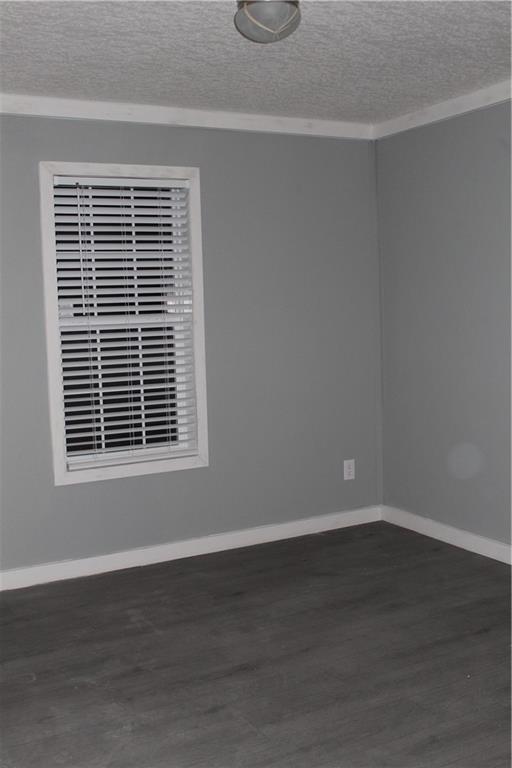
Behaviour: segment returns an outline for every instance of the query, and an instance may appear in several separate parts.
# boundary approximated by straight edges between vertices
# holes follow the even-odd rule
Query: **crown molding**
[[[429,106],[417,111],[405,114],[389,120],[378,123],[373,126],[373,139],[379,139],[421,126],[438,122],[462,114],[506,101],[511,98],[511,82],[507,80],[485,88]]]
[[[359,139],[367,140],[372,138],[372,126],[362,123],[358,123],[222,111],[211,111],[164,106],[70,99],[4,93],[0,95],[0,114],[25,115],[60,118],[101,120],[136,123],[144,123],[186,127],[197,127],[230,130],[305,135],[321,137]]]
[[[511,96],[511,86],[508,80],[389,120],[374,124],[220,111],[212,111],[155,105],[58,98],[8,93],[0,94],[0,114],[21,115],[73,119],[81,119],[153,124],[184,127],[194,127],[346,139],[375,140],[509,100]]]

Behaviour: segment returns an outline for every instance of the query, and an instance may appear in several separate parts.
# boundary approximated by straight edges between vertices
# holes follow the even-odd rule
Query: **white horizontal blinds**
[[[77,179],[57,177],[54,181],[54,202],[57,268],[57,283],[62,369],[66,456],[69,469],[197,453],[197,437],[192,318],[192,272],[189,245],[188,187],[183,183],[158,180]]]

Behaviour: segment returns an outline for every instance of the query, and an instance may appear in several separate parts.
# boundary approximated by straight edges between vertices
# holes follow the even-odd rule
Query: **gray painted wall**
[[[374,163],[373,148],[366,142],[24,117],[5,117],[1,127],[2,192],[3,389],[2,567],[7,568],[93,555],[374,504],[380,501],[380,349]],[[37,165],[40,160],[106,162],[200,166],[202,187],[210,468],[56,488],[53,484],[47,394]],[[356,481],[342,482],[342,459],[356,457]]]
[[[510,410],[509,107],[504,104],[377,142],[383,352],[384,496],[381,485],[381,364],[374,150],[367,142],[6,116],[1,121],[2,315],[2,568],[99,554],[384,502],[473,532],[503,540],[510,538]],[[200,166],[202,186],[210,468],[56,488],[52,480],[44,331],[37,164],[40,159]],[[357,462],[356,481],[343,483],[342,459],[354,457]]]
[[[384,434],[384,503],[483,535],[505,541],[510,539],[510,109],[509,103],[403,133],[378,142],[378,192],[382,273]]]

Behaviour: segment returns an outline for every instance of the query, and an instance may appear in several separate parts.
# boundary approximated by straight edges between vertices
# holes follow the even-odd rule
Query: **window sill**
[[[71,470],[65,468],[61,471],[55,470],[55,485],[60,486],[119,478],[169,472],[208,466],[208,456],[196,455],[149,461],[143,461],[102,467]]]

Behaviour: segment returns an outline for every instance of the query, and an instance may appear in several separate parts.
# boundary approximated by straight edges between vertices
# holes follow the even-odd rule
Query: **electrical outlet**
[[[343,464],[344,474],[344,480],[355,480],[355,459],[348,459],[348,460],[344,460]]]

